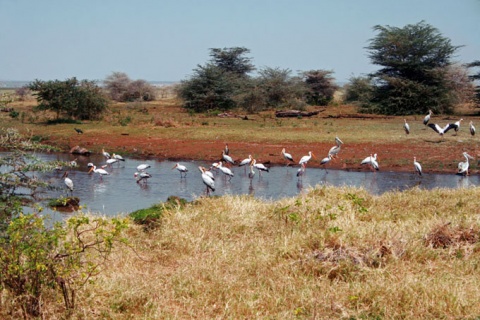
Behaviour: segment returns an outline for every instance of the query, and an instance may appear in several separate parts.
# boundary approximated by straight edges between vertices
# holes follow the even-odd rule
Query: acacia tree
[[[108,103],[101,90],[94,81],[83,80],[79,81],[75,77],[62,81],[57,80],[51,81],[46,81],[36,80],[27,87],[34,92],[33,94],[37,99],[38,105],[36,108],[39,110],[50,110],[55,112],[58,119],[63,116],[85,120],[94,119],[100,117],[102,112],[106,110]]]
[[[224,71],[238,76],[247,76],[247,74],[255,70],[254,66],[251,62],[251,58],[246,57],[243,55],[250,53],[250,50],[244,47],[234,47],[230,48],[210,48],[211,63],[219,68]]]
[[[372,75],[375,90],[371,104],[375,112],[387,114],[404,114],[425,113],[429,108],[438,113],[452,113],[455,97],[452,87],[447,78],[447,68],[452,64],[451,59],[459,47],[451,44],[450,40],[442,36],[437,29],[423,22],[401,28],[377,25],[373,29],[379,33],[376,37],[370,40],[370,44],[367,48],[372,63],[383,67]]]
[[[475,98],[477,105],[480,105],[480,83],[479,85],[480,77],[480,60],[476,60],[476,61],[469,63],[466,65],[468,69],[473,68],[478,68],[476,73],[473,74],[468,77],[475,83],[477,83],[477,85],[475,87],[476,95],[475,93]]]
[[[321,70],[309,70],[311,71],[306,71],[301,74],[306,85],[307,91],[305,95],[306,99],[306,102],[312,105],[326,105],[334,99],[334,94],[339,87],[334,83],[335,80],[332,75],[334,71]]]
[[[117,101],[123,102],[140,101],[151,101],[155,100],[156,96],[154,87],[144,80],[131,80],[127,74],[122,72],[114,72],[107,77],[104,81],[105,88],[109,95],[112,100]]]
[[[245,88],[250,86],[251,79],[247,74],[255,69],[251,62],[251,58],[245,57],[249,50],[242,47],[217,49],[215,48],[210,49],[211,60],[204,66],[198,65],[190,79],[182,81],[177,91],[178,95],[184,100],[184,108],[198,112],[216,109],[222,110],[226,110],[237,107]]]

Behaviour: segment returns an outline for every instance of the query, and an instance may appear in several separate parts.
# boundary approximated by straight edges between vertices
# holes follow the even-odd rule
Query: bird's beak
[[[176,168],[177,167],[177,163],[173,168],[172,166],[172,170]]]
[[[313,152],[312,155],[316,160],[317,158]]]
[[[93,171],[93,167],[90,167],[90,170],[87,172],[90,173]]]

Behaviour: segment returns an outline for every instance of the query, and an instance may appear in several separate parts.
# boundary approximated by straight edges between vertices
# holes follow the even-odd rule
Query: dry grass
[[[269,318],[277,319],[294,318],[324,319],[341,318],[474,318],[480,316],[480,280],[478,272],[480,258],[479,225],[480,214],[475,200],[480,196],[480,188],[471,189],[393,192],[374,197],[360,189],[319,187],[302,196],[267,202],[244,196],[230,196],[219,198],[202,198],[182,209],[169,210],[164,217],[160,229],[146,233],[140,227],[132,225],[127,236],[138,255],[126,247],[119,247],[95,284],[79,293],[74,318],[130,319],[134,318],[149,319],[227,318],[236,319]],[[61,306],[52,299],[45,307],[46,319],[61,318]]]

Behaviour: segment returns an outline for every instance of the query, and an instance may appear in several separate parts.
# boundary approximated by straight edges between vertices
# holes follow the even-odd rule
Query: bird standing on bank
[[[427,125],[430,120],[431,116],[434,113],[430,110],[428,110],[428,114],[425,117],[423,121],[423,124],[426,125]]]
[[[408,135],[410,132],[410,127],[405,118],[404,121],[404,127],[403,125],[406,134]]]
[[[291,154],[290,153],[286,153],[285,148],[283,148],[281,153],[283,157],[287,162],[286,166],[290,165],[289,164],[294,162],[294,160]]]
[[[341,145],[344,143],[337,137],[335,138],[336,146],[334,146],[329,150],[328,155],[332,155],[331,156],[336,158],[337,154],[340,152],[341,148]]]
[[[82,130],[78,128],[74,128],[74,129],[77,133],[78,134],[83,134],[83,131]]]
[[[469,125],[469,129],[472,136],[474,136],[476,131],[475,127],[474,126],[472,121],[470,121]]]
[[[422,168],[419,162],[416,161],[416,157],[414,157],[414,161],[413,161],[415,172],[420,176],[422,176]]]

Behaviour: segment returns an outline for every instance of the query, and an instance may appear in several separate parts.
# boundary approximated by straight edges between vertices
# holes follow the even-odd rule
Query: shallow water
[[[102,178],[97,174],[88,174],[87,163],[91,162],[97,165],[105,164],[105,159],[99,155],[93,155],[89,157],[77,157],[79,167],[69,170],[69,177],[73,180],[75,187],[73,195],[80,198],[80,204],[92,212],[97,212],[108,215],[116,215],[141,209],[166,200],[170,196],[177,196],[190,201],[205,194],[205,189],[198,166],[210,167],[211,163],[195,161],[186,161],[180,162],[189,169],[186,178],[181,178],[179,172],[172,168],[176,162],[147,159],[143,160],[127,158],[126,161],[106,169],[111,174]],[[304,177],[300,180],[296,177],[297,167],[272,166],[270,172],[256,173],[252,180],[247,176],[248,168],[240,167],[232,167],[235,176],[230,180],[226,179],[221,171],[216,172],[215,191],[211,195],[244,194],[269,200],[295,196],[311,187],[318,185],[349,186],[362,187],[373,194],[381,194],[388,191],[409,189],[417,186],[424,189],[469,187],[480,185],[480,177],[476,175],[468,177],[463,177],[453,174],[425,174],[421,177],[412,173],[398,172],[370,171],[358,172],[339,170],[327,170],[316,168],[307,168]],[[59,190],[49,192],[48,197],[56,197],[68,195],[62,177],[63,171],[50,173],[45,176],[53,186],[58,186]],[[152,165],[147,171],[153,176],[146,183],[136,183],[134,176],[137,166],[143,162]],[[69,154],[39,154],[38,157],[47,161],[57,160],[70,161],[77,158]]]

